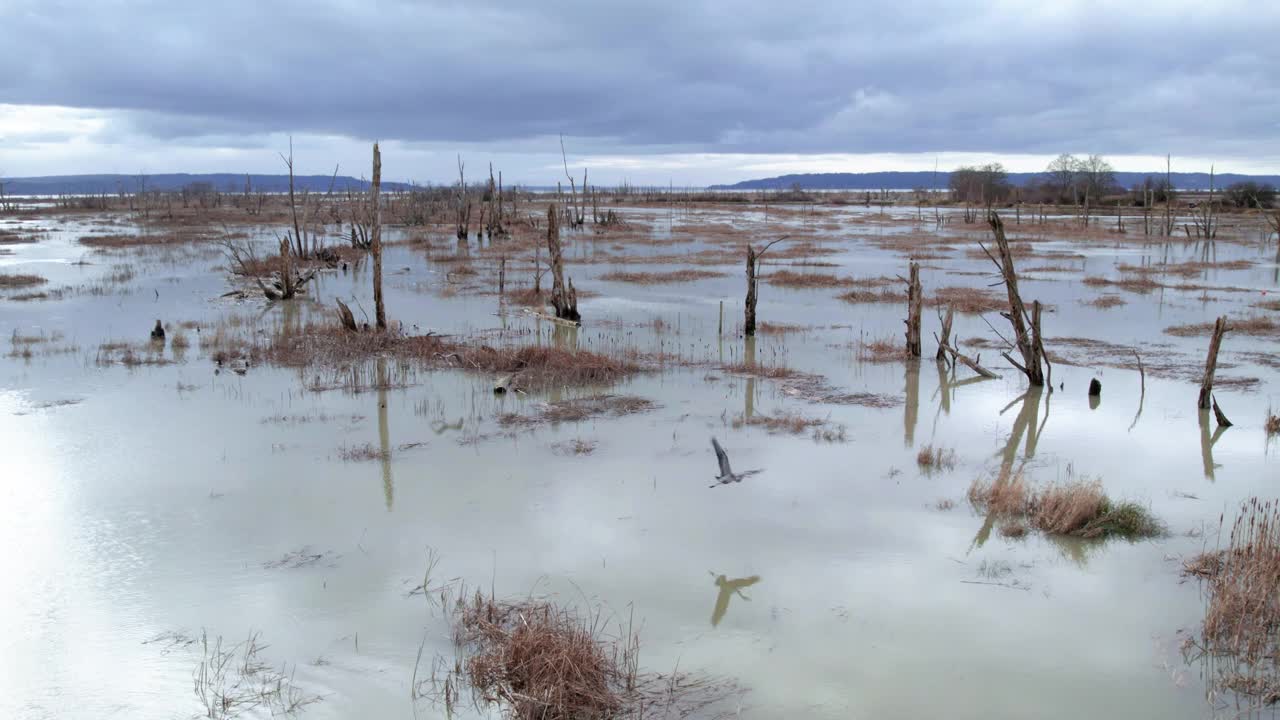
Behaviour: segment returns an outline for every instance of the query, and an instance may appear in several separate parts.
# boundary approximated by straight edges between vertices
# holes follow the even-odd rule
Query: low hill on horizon
[[[112,194],[120,192],[136,193],[144,183],[147,191],[174,191],[195,185],[205,184],[212,189],[228,193],[241,193],[245,190],[247,178],[253,192],[287,192],[289,188],[289,175],[217,173],[169,173],[148,175],[96,174],[0,178],[5,193],[9,195]],[[306,175],[294,177],[296,191],[327,192],[332,185],[335,192],[368,189],[370,183],[365,180],[342,175]],[[382,187],[389,190],[401,190],[413,187],[406,183],[383,181]]]
[[[797,186],[806,190],[908,190],[917,188],[944,189],[948,187],[950,172],[934,171],[905,172],[885,171],[887,172],[791,174],[774,177],[747,180],[732,184],[709,186],[713,190],[786,190]],[[1280,186],[1280,175],[1252,175],[1226,173],[1214,175],[1213,186],[1218,190],[1236,182],[1251,181]],[[1182,190],[1209,190],[1209,173],[1173,172],[1170,177],[1174,186]],[[1164,171],[1151,172],[1114,172],[1116,183],[1127,189],[1149,177],[1164,179]],[[1009,182],[1014,186],[1023,187],[1046,176],[1043,172],[1008,173]]]

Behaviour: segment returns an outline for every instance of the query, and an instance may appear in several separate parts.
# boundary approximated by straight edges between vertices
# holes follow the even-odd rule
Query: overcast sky
[[[300,172],[368,174],[370,140],[382,139],[385,177],[441,183],[455,177],[457,152],[475,176],[492,160],[509,181],[548,185],[562,177],[558,135],[564,134],[571,167],[601,183],[704,184],[786,173],[926,169],[999,159],[1011,170],[1040,170],[1057,152],[1104,153],[1121,170],[1155,170],[1171,152],[1175,169],[1280,173],[1280,1],[1066,2],[712,2],[703,0],[386,2],[367,0],[224,0],[203,3],[127,0],[0,0],[0,173],[9,176],[102,172],[282,172],[279,156],[292,134]]]

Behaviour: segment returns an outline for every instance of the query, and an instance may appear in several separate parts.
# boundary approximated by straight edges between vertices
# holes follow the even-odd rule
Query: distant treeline
[[[109,174],[0,178],[4,193],[10,195],[94,195],[133,194],[143,192],[171,192],[183,190],[205,190],[229,193],[259,192],[272,193],[287,192],[289,188],[289,175],[232,174],[228,173],[194,174],[177,173],[173,174],[135,175]],[[368,181],[347,176],[310,175],[295,177],[295,191],[327,192],[332,185],[334,192],[369,189]],[[383,190],[403,190],[411,188],[409,184],[383,181]]]

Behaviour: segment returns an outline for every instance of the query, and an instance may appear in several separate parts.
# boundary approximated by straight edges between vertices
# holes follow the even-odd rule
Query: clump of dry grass
[[[910,359],[904,345],[894,340],[883,338],[872,340],[860,340],[857,345],[856,359],[864,362],[879,363],[885,363],[903,361]]]
[[[607,281],[647,285],[690,282],[724,276],[724,273],[698,269],[682,269],[664,272],[639,272],[617,271],[602,274],[599,279]]]
[[[1264,429],[1268,437],[1280,435],[1280,416],[1275,415],[1268,411],[1267,417],[1264,423]]]
[[[1117,295],[1101,295],[1087,301],[1080,301],[1084,304],[1101,309],[1108,309],[1127,304],[1127,301]]]
[[[1198,556],[1184,564],[1184,573],[1205,579],[1208,598],[1200,641],[1203,653],[1216,661],[1213,682],[1220,687],[1240,694],[1256,697],[1267,705],[1280,700],[1280,599],[1280,505],[1275,501],[1262,501],[1255,497],[1243,503],[1231,529],[1227,548]]]
[[[1252,336],[1265,336],[1280,335],[1280,322],[1266,316],[1228,318],[1228,331],[1233,334]],[[1164,333],[1179,337],[1208,336],[1212,334],[1213,328],[1213,323],[1197,323],[1191,324],[1171,326],[1164,329]]]
[[[1162,287],[1161,283],[1144,274],[1126,276],[1116,279],[1091,276],[1084,279],[1083,283],[1090,286],[1100,287],[1105,286],[1117,287],[1123,290],[1140,294],[1147,294],[1158,288]]]
[[[739,428],[745,426],[760,427],[772,434],[787,434],[798,435],[810,433],[815,442],[843,442],[847,440],[847,427],[838,423],[832,423],[826,419],[810,417],[796,412],[780,412],[775,415],[754,414],[749,417],[739,416],[733,420],[732,427]]]
[[[772,271],[763,278],[772,285],[790,288],[826,288],[846,286],[851,282],[847,279],[841,278],[833,274],[810,272],[798,272],[790,270],[782,269]]]
[[[47,279],[41,276],[32,274],[20,274],[0,273],[0,289],[10,289],[29,288],[47,283]]]
[[[938,470],[949,470],[954,469],[956,462],[956,454],[954,450],[935,447],[930,444],[922,447],[917,454],[916,463],[924,472],[932,472]]]
[[[544,600],[496,601],[477,592],[469,599],[459,599],[453,609],[452,621],[459,657],[444,681],[444,688],[431,693],[443,699],[449,711],[457,700],[460,686],[467,685],[478,708],[495,708],[511,720],[569,720],[624,717],[684,717],[713,707],[736,692],[734,684],[678,672],[662,675],[641,672],[638,660],[639,639],[628,621],[612,634],[609,620],[598,612],[584,617],[572,609]],[[434,678],[416,684],[437,686]]]
[[[568,455],[579,456],[590,455],[594,453],[598,446],[598,441],[579,438],[557,442],[552,445],[553,452],[558,455]]]
[[[210,239],[212,237],[201,233],[179,233],[116,234],[110,235],[90,235],[79,238],[79,242],[83,245],[100,249],[109,249],[167,245]]]
[[[44,292],[28,292],[11,295],[8,299],[13,301],[24,302],[48,299],[50,295]]]
[[[627,356],[614,356],[583,350],[570,350],[549,346],[493,346],[461,342],[434,335],[401,335],[393,333],[349,332],[336,325],[328,326],[309,326],[301,331],[274,335],[266,347],[239,348],[240,353],[290,367],[330,366],[335,367],[372,359],[379,356],[416,361],[429,368],[454,368],[516,377],[512,382],[526,389],[566,385],[609,384],[640,371],[642,367]]]
[[[771,379],[783,379],[795,377],[800,374],[793,369],[785,366],[775,365],[770,366],[756,363],[740,363],[723,364],[720,369],[727,373]]]
[[[841,300],[852,304],[895,303],[907,303],[907,293],[886,288],[876,289],[865,287],[848,291],[836,297]]]
[[[1027,514],[1031,507],[1031,495],[1023,474],[1019,472],[993,482],[988,482],[980,478],[974,480],[969,489],[967,495],[970,502],[975,508],[1003,517],[1010,518]]]
[[[1030,491],[1021,472],[1010,477],[991,483],[978,479],[970,486],[969,499],[973,505],[1011,521],[1025,520],[1033,527],[1047,533],[1089,538],[1098,538],[1116,536],[1132,539],[1162,535],[1165,528],[1142,506],[1133,502],[1116,503],[1106,496],[1098,480],[1080,479],[1052,484],[1038,491]]]
[[[783,335],[809,330],[808,326],[780,323],[773,323],[765,321],[761,321],[757,326],[757,333],[762,334]]]
[[[605,394],[569,400],[558,401],[544,404],[535,415],[523,415],[512,413],[501,415],[497,418],[499,424],[505,427],[516,426],[530,426],[547,423],[579,422],[600,417],[621,417],[632,414],[649,411],[658,407],[655,403],[642,397],[611,395]]]
[[[930,305],[945,307],[949,306],[954,308],[956,312],[964,314],[979,314],[989,312],[996,312],[1007,308],[1008,301],[992,291],[969,287],[957,286],[938,288],[930,300]]]

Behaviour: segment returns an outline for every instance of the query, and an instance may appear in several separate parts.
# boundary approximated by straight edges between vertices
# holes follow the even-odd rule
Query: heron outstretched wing
[[[711,442],[717,457],[721,477],[729,477],[733,475],[727,454],[717,440],[713,435]]]

